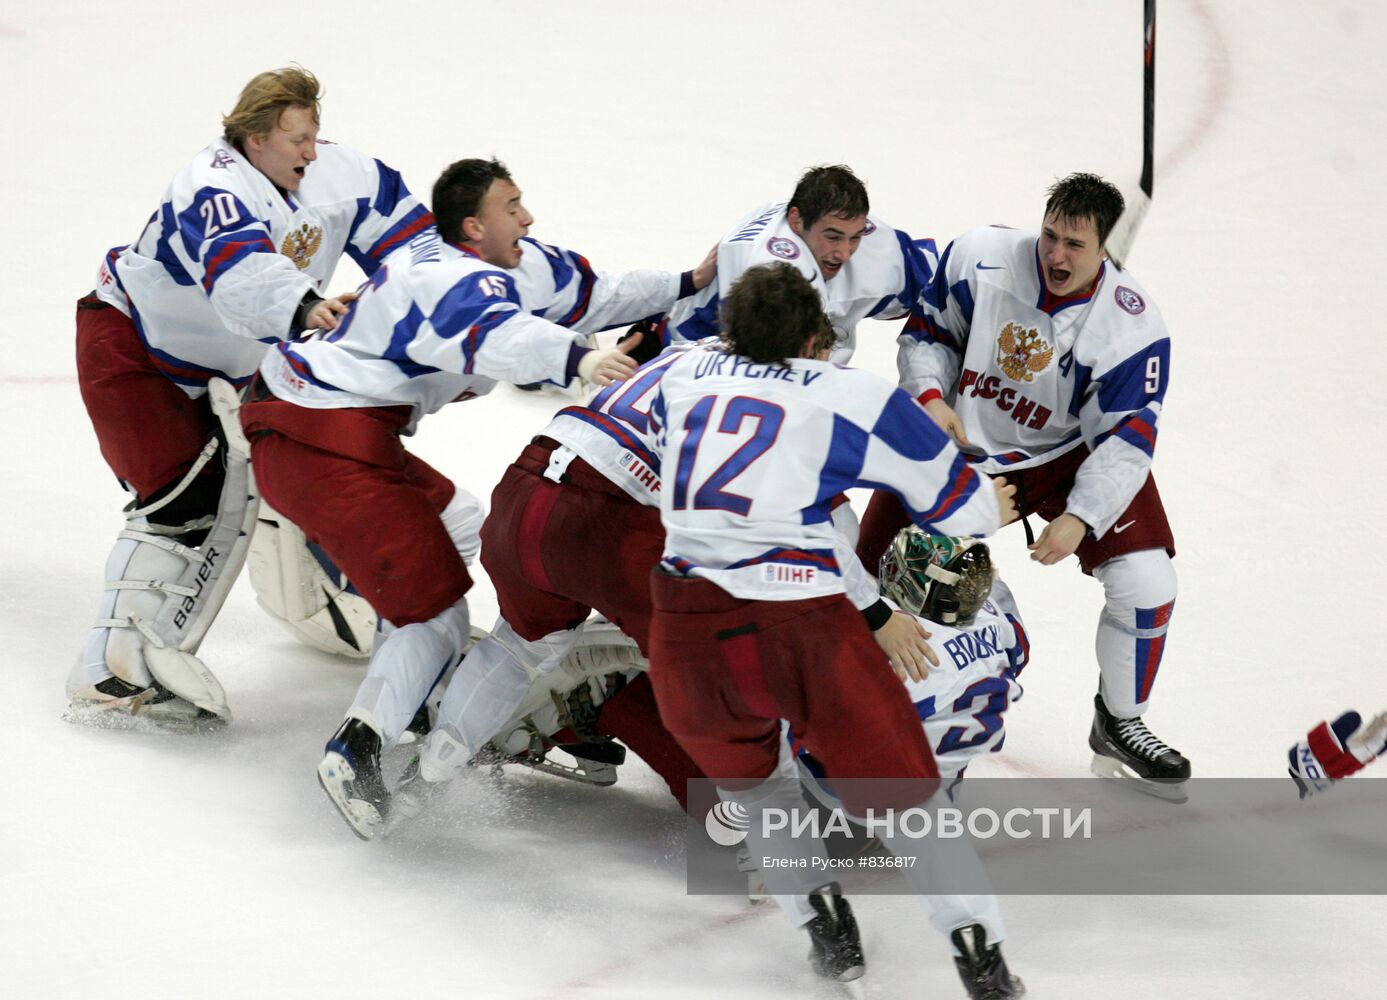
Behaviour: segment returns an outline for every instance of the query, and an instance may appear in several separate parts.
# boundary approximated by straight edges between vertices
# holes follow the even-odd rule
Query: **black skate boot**
[[[1089,737],[1089,745],[1095,753],[1090,770],[1097,776],[1131,783],[1135,789],[1175,802],[1186,802],[1187,794],[1184,785],[1192,773],[1189,761],[1152,734],[1140,718],[1117,719],[1107,709],[1100,694],[1095,696],[1095,714]]]
[[[371,727],[357,719],[347,719],[326,746],[325,754],[318,767],[319,782],[341,815],[360,839],[371,840],[378,834],[389,810],[389,794],[385,787],[380,768],[381,738]]]
[[[857,924],[848,902],[842,897],[838,884],[834,882],[822,886],[807,897],[817,915],[806,925],[811,938],[810,962],[818,975],[841,982],[854,980],[862,976],[865,970],[865,960]]]
[[[951,939],[960,953],[954,960],[961,978],[971,1000],[1004,1000],[1025,995],[1025,987],[1020,979],[1010,974],[1000,950],[1000,945],[988,945],[984,928],[977,923],[952,931]]]

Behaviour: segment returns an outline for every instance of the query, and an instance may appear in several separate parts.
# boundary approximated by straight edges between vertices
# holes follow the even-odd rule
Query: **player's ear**
[[[484,227],[478,218],[474,216],[465,217],[460,228],[464,241],[478,241],[484,236]]]
[[[804,228],[802,221],[802,217],[797,207],[791,206],[788,211],[787,220],[792,230],[797,236],[803,236]]]

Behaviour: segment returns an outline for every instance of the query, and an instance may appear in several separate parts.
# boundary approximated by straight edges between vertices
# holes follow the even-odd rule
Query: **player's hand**
[[[970,447],[971,443],[966,436],[961,419],[954,410],[941,398],[936,398],[923,405],[927,413],[941,429],[950,435],[959,446]]]
[[[710,284],[716,276],[717,268],[718,244],[715,243],[703,260],[692,272],[693,287],[697,290],[701,290]]]
[[[589,351],[578,363],[578,375],[585,380],[603,387],[624,380],[636,370],[638,362],[628,354],[639,345],[643,337],[643,333],[637,333],[622,342],[618,347]]]
[[[1035,542],[1029,547],[1032,560],[1037,561],[1044,565],[1053,565],[1073,554],[1089,531],[1088,526],[1078,518],[1067,513],[1061,515],[1047,525]]]
[[[1000,515],[1000,525],[1005,526],[1018,518],[1019,513],[1015,498],[1017,487],[1009,484],[1004,477],[993,477],[992,482],[998,503]]]
[[[349,310],[350,304],[359,296],[354,292],[346,292],[332,298],[325,299],[317,303],[307,314],[305,329],[321,329],[330,331],[336,329],[341,319]]]
[[[873,632],[873,637],[887,655],[894,671],[903,682],[908,679],[919,681],[926,679],[930,667],[939,665],[938,656],[927,641],[931,635],[915,617],[904,612],[895,611],[882,627]]]

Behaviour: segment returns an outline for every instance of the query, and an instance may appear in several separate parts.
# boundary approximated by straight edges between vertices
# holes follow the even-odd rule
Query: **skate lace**
[[[1128,750],[1149,760],[1154,760],[1165,754],[1175,751],[1150,732],[1139,717],[1125,720],[1117,720],[1116,733]]]

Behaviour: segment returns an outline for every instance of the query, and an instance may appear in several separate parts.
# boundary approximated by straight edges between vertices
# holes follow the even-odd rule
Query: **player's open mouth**
[[[1071,272],[1061,269],[1050,268],[1048,272],[1049,283],[1053,286],[1057,287],[1065,285],[1069,280],[1071,276]]]

